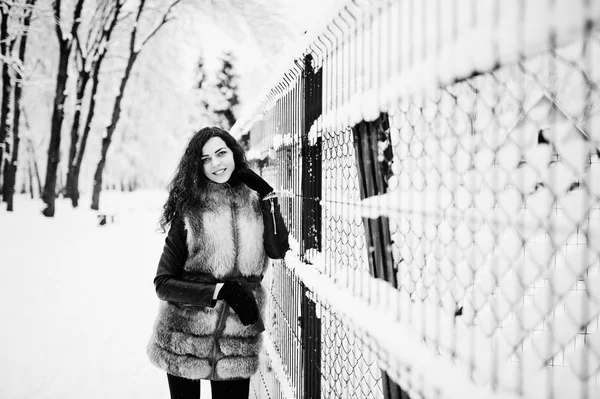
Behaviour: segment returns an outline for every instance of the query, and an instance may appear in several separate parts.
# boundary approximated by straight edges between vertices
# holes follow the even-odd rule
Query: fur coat
[[[188,256],[183,267],[182,279],[211,283],[235,280],[254,293],[260,311],[264,314],[265,291],[260,282],[268,264],[263,242],[263,215],[257,194],[243,184],[232,188],[227,185],[209,184],[199,208],[183,216]],[[262,321],[248,326],[243,325],[234,311],[222,300],[218,300],[214,306],[193,306],[161,301],[158,315],[148,349],[148,355],[153,363],[170,374],[190,379],[224,380],[248,378],[258,370],[261,341]]]

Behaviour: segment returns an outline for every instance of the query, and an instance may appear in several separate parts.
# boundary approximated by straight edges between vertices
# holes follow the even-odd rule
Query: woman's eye
[[[208,163],[210,159],[208,158],[203,158],[202,161],[203,165],[204,164]]]
[[[222,151],[217,154],[219,156],[224,156],[226,153],[226,151]]]

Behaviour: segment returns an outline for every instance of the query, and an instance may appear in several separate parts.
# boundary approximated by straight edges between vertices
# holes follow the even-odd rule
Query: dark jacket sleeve
[[[154,283],[158,298],[165,301],[188,305],[211,306],[215,288],[215,284],[200,282],[186,280],[182,278],[183,272],[183,268],[188,256],[188,252],[186,242],[186,234],[183,221],[177,216],[172,222],[165,243],[158,267]]]
[[[269,258],[274,259],[282,259],[285,257],[285,253],[289,250],[288,231],[280,211],[279,203],[275,197],[272,198],[261,200],[261,207],[263,216],[264,228],[264,233],[263,237],[265,250]]]

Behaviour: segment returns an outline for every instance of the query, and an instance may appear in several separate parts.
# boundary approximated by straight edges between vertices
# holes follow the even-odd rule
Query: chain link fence
[[[235,135],[250,133],[250,156],[266,178],[282,193],[281,206],[295,245],[284,261],[275,263],[266,278],[270,286],[272,324],[266,338],[266,360],[253,382],[254,397],[278,398],[600,398],[600,54],[600,4],[585,0],[377,1],[341,1],[338,13],[297,52],[296,56],[232,130]]]

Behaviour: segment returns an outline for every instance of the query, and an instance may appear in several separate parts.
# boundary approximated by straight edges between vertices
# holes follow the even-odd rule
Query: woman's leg
[[[200,399],[200,380],[192,380],[172,375],[167,373],[169,387],[171,399]]]
[[[240,380],[216,381],[211,381],[212,399],[248,399],[249,395],[250,379],[242,379]]]

